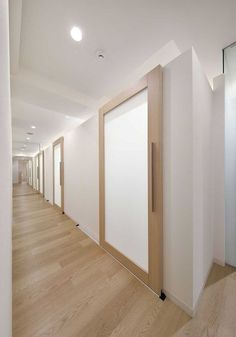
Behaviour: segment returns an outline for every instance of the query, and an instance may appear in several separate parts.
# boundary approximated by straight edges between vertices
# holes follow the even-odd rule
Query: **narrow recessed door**
[[[39,173],[40,169],[40,165],[39,156],[38,154],[36,157],[36,190],[39,191],[40,191],[40,173],[39,175],[40,171]]]
[[[53,145],[53,195],[54,205],[58,207],[64,212],[64,168],[63,163],[64,165],[63,158],[63,138],[59,138]]]
[[[138,277],[153,289],[156,293],[160,294],[162,285],[162,179],[161,138],[162,127],[161,123],[162,99],[162,86],[161,67],[157,67],[134,86],[110,102],[100,110],[100,244]]]
[[[41,152],[39,155],[39,171],[40,189],[40,193],[43,194],[44,192],[44,152]]]

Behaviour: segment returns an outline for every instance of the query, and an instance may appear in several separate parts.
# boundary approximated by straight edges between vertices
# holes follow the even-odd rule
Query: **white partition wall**
[[[8,6],[9,2],[5,0],[0,1],[0,42],[0,86],[1,90],[0,99],[0,146],[1,160],[0,189],[0,236],[1,240],[0,249],[0,323],[0,337],[8,337],[12,336],[12,153],[11,136],[12,138],[11,121],[10,92],[10,76],[9,53],[9,17]]]
[[[53,148],[53,200],[54,204],[60,208],[61,208],[62,212],[64,212],[64,158],[64,148],[63,144],[64,144],[63,138],[58,139],[55,143],[54,141]]]
[[[147,88],[143,91],[117,107],[105,115],[104,133],[105,145],[105,215],[106,221],[105,240],[144,270],[148,272],[148,122],[147,99]]]
[[[235,203],[236,197],[236,83],[236,46],[234,45],[224,49],[225,79],[225,150],[225,217],[226,221],[225,228],[225,243],[226,263],[236,267],[236,207]]]
[[[65,134],[64,139],[64,147],[65,151],[64,160],[65,164],[64,173],[65,195],[65,213],[77,223],[83,231],[84,231],[91,237],[98,242],[99,240],[99,206],[99,188],[98,165],[98,116],[96,115],[91,118],[77,127]],[[51,155],[51,148],[45,149],[45,166],[46,170],[50,170],[50,166],[49,166]],[[50,174],[45,174],[45,177],[50,177],[51,172],[49,171]],[[50,187],[50,180],[48,183],[48,187]],[[50,196],[48,192],[48,200]]]
[[[164,144],[163,148],[164,168],[164,290],[169,297],[191,315],[193,315],[200,295],[213,262],[213,239],[212,204],[212,179],[215,162],[212,162],[211,144],[212,126],[212,100],[213,94],[209,83],[193,50],[189,50],[178,57],[167,65],[164,69],[164,100],[163,104],[164,128]]]

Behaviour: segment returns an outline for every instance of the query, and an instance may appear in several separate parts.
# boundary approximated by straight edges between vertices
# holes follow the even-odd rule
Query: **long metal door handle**
[[[60,187],[62,184],[62,162],[60,162]]]
[[[151,196],[152,212],[155,212],[155,144],[153,141],[151,144]]]

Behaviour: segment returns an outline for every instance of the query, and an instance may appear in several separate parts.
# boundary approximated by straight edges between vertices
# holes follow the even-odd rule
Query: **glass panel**
[[[225,77],[225,97],[226,101],[225,108],[226,108],[225,115],[226,116],[225,123],[225,182],[226,186],[225,195],[226,201],[225,205],[226,219],[226,262],[231,265],[236,266],[236,44],[225,49],[224,53]]]
[[[61,144],[57,144],[54,148],[54,203],[60,207],[61,207],[61,194],[60,177],[60,171],[61,153]]]
[[[147,100],[147,90],[144,90],[105,115],[104,125],[105,159],[105,240],[140,267],[144,270],[148,272],[148,123]]]

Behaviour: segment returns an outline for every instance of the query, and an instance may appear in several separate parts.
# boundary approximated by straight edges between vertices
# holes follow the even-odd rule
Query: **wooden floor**
[[[167,299],[163,302],[82,232],[76,228],[74,223],[67,216],[62,214],[48,203],[38,194],[32,194],[32,189],[24,185],[13,188],[16,194],[13,199],[14,203],[13,244],[13,337],[136,337],[168,337],[173,335],[183,327],[190,319],[183,311]],[[219,279],[223,277],[221,272],[216,273]],[[214,276],[208,283],[214,283]]]
[[[187,322],[189,318],[184,312],[168,300],[163,302],[82,232],[76,228],[74,222],[51,206],[37,194],[30,194],[32,190],[23,186],[15,186],[18,196],[13,198],[14,202],[13,249],[13,337],[99,337],[118,336],[122,337],[145,336],[170,336]],[[26,195],[19,196],[21,187]]]

